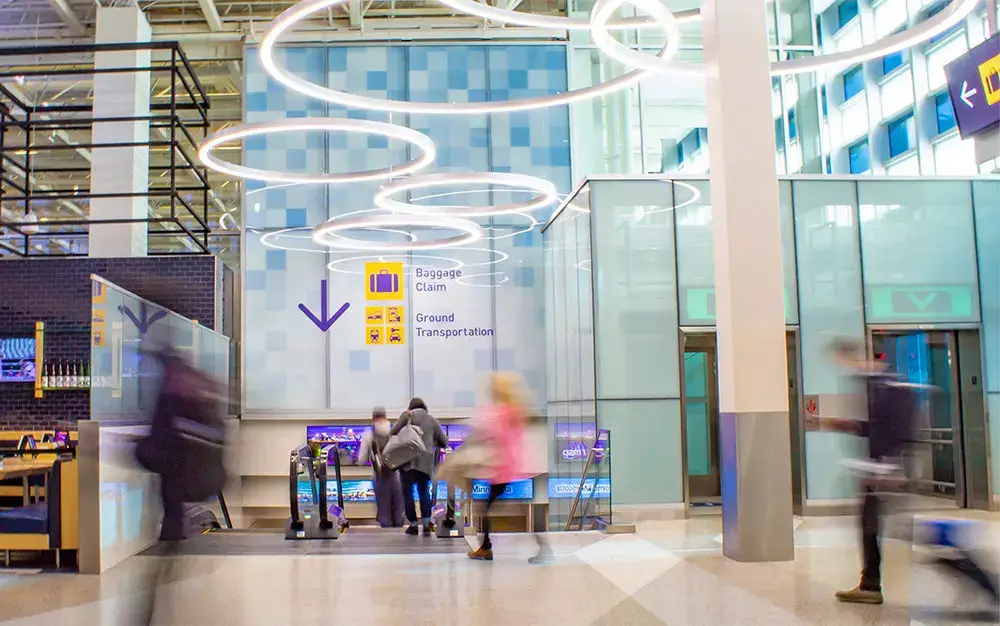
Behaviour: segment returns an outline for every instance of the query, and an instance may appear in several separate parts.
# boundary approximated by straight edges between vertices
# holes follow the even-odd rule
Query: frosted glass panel
[[[710,202],[710,186],[708,181],[683,181],[674,187],[677,200],[676,219],[676,231],[678,275],[680,290],[680,321],[683,326],[715,325],[715,294],[712,228],[712,208]]]
[[[929,90],[934,91],[945,86],[946,82],[944,67],[953,60],[965,53],[969,49],[964,33],[954,37],[929,54],[927,59]]]
[[[975,150],[975,143],[971,141],[963,141],[957,133],[951,137],[936,143],[934,148],[935,162],[935,170],[938,175],[966,175],[977,170]]]
[[[681,409],[679,400],[622,400],[618,401],[598,401],[597,406],[599,427],[611,429],[612,451],[612,492],[615,505],[678,503],[683,501],[683,471],[682,464]]]
[[[1000,181],[975,181],[973,185],[973,198],[975,213],[982,315],[983,343],[985,368],[985,387],[988,392],[989,431],[991,435],[991,458],[1000,460],[1000,392],[1000,322]],[[993,462],[993,494],[1000,493],[1000,463]]]
[[[863,96],[859,96],[846,103],[841,109],[841,126],[844,143],[866,134],[869,126],[867,105],[866,100]]]
[[[888,175],[901,176],[914,176],[920,174],[920,162],[916,152],[905,158],[894,162],[886,167],[886,172]]]
[[[595,316],[597,373],[597,394],[599,398],[679,398],[679,377],[673,217],[670,183],[657,181],[592,181],[590,199],[594,255],[591,263],[595,278]]]
[[[711,196],[709,181],[675,181],[676,211],[676,236],[678,275],[680,294],[680,325],[685,326],[714,326],[716,322],[715,307],[715,294]],[[780,181],[779,186],[779,200],[782,235],[784,289],[784,306],[786,321],[792,324],[797,323],[794,227],[792,213],[791,186],[788,181]]]
[[[886,0],[874,8],[875,24],[876,32],[880,38],[890,34],[906,22],[908,16],[906,0]]]
[[[881,106],[883,119],[908,107],[912,107],[914,102],[913,81],[913,73],[908,70],[897,75],[882,85],[881,90]]]
[[[800,338],[804,396],[815,396],[820,414],[832,417],[841,414],[848,416],[853,389],[840,370],[829,359],[828,344],[835,337],[852,337],[862,341],[864,332],[860,258],[856,217],[856,192],[854,183],[833,181],[797,181],[792,183],[792,193],[795,206],[795,227],[797,246]],[[807,495],[808,499],[838,499],[852,496],[855,482],[843,469],[841,462],[849,450],[847,437],[828,433],[808,432],[805,437]]]
[[[858,191],[864,274],[869,323],[944,322],[973,322],[979,320],[979,308],[974,234],[970,183],[957,181],[869,181],[860,182]]]

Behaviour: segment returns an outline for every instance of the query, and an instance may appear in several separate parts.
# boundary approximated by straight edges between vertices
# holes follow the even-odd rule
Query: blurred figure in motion
[[[404,518],[403,507],[403,495],[398,472],[388,467],[384,461],[383,452],[390,436],[390,424],[384,407],[375,407],[372,411],[372,421],[373,429],[365,434],[360,445],[358,460],[362,462],[367,460],[372,464],[378,524],[384,528],[397,528],[402,526]]]
[[[894,491],[901,491],[906,487],[905,458],[908,446],[913,440],[913,431],[917,404],[914,390],[887,371],[886,363],[868,358],[866,348],[862,343],[845,339],[835,341],[830,347],[831,359],[844,368],[858,381],[867,415],[860,415],[855,418],[814,418],[810,428],[819,428],[856,435],[867,439],[869,460],[855,460],[848,464],[861,475],[862,508],[861,513],[863,567],[859,585],[851,590],[838,592],[835,597],[844,602],[875,604],[882,604],[880,531],[885,510],[884,493]]]
[[[493,548],[490,536],[490,509],[498,498],[504,493],[509,483],[525,478],[525,467],[524,452],[528,413],[524,400],[521,381],[515,374],[496,372],[490,377],[489,388],[491,404],[484,413],[475,433],[476,444],[486,449],[483,455],[485,473],[491,484],[482,523],[483,540],[479,548],[468,553],[469,559],[493,561]],[[541,563],[550,559],[550,550],[539,534],[531,533],[538,544],[539,552],[529,560],[533,563]]]
[[[898,502],[910,489],[911,447],[916,440],[916,425],[919,403],[917,389],[922,386],[908,383],[889,370],[886,361],[868,358],[864,344],[848,340],[838,340],[831,345],[831,359],[846,369],[858,381],[868,415],[856,418],[814,418],[810,428],[817,427],[860,436],[868,440],[868,460],[851,460],[844,464],[861,476],[860,488],[862,495],[861,525],[862,533],[862,570],[860,584],[852,589],[838,592],[835,597],[844,603],[883,604],[881,580],[881,534],[887,514],[887,500],[893,496]],[[982,570],[969,550],[961,549],[951,540],[939,539],[924,540],[925,544],[955,548],[955,555],[936,560],[935,564],[959,573],[988,592],[994,604],[997,600],[995,577]],[[905,539],[912,540],[912,524],[908,524]]]
[[[408,410],[402,413],[390,432],[390,437],[399,433],[408,425],[416,427],[423,441],[424,451],[399,468],[402,485],[405,514],[408,524],[405,533],[409,535],[419,535],[418,522],[414,492],[416,486],[420,505],[420,519],[425,536],[432,534],[431,521],[432,502],[430,488],[431,477],[434,473],[440,449],[448,447],[448,441],[438,420],[430,414],[424,401],[417,396],[410,400]]]
[[[180,541],[186,538],[187,515],[186,504],[203,502],[218,495],[222,490],[227,479],[224,461],[226,434],[222,411],[226,399],[220,396],[218,385],[208,376],[194,367],[182,353],[166,345],[154,353],[162,372],[160,389],[154,409],[149,434],[136,444],[135,455],[140,465],[159,476],[163,515],[160,531],[161,558],[175,555]],[[152,623],[155,611],[156,590],[170,565],[168,561],[158,561],[143,592],[143,598],[135,623]]]
[[[142,466],[160,477],[163,518],[160,533],[160,541],[176,541],[185,539],[185,504],[205,501],[221,492],[226,480],[224,461],[225,445],[225,426],[222,414],[222,399],[215,382],[190,364],[184,355],[166,345],[155,354],[162,368],[162,380],[149,434],[136,445],[136,458]]]

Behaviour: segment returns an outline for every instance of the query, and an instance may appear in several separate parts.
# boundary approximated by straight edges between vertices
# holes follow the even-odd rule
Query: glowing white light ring
[[[328,88],[295,76],[277,64],[274,58],[274,48],[280,36],[299,22],[313,14],[343,3],[347,0],[304,0],[281,13],[273,22],[261,42],[259,53],[260,62],[269,76],[291,90],[304,95],[350,108],[395,113],[437,115],[470,115],[534,110],[589,100],[624,89],[652,75],[650,72],[639,70],[629,72],[617,78],[587,87],[550,95],[496,102],[454,103],[436,102],[412,102],[362,96]],[[668,49],[669,41],[656,56],[664,57]]]
[[[594,31],[591,20],[584,18],[575,18],[534,14],[498,8],[472,0],[437,0],[442,4],[456,11],[497,23],[555,30],[576,31]],[[630,30],[643,28],[656,24],[656,19],[636,16],[609,22],[605,27],[610,30]],[[700,10],[688,10],[675,13],[678,22],[688,22],[701,20]]]
[[[422,253],[418,256],[411,256],[403,254],[365,255],[340,258],[330,262],[327,267],[332,271],[348,274],[363,275],[362,271],[356,272],[334,268],[337,265],[351,261],[360,261],[374,258],[384,263],[384,259],[395,258],[409,259],[412,265],[416,264],[420,259],[436,259],[448,261],[457,264],[452,269],[459,269],[473,267],[481,267],[499,264],[509,259],[509,254],[502,251],[488,248],[460,247],[463,252],[484,252],[489,254],[493,257],[490,261],[470,263],[452,257],[427,255]],[[412,272],[404,272],[405,275],[412,275]]]
[[[342,263],[354,261],[365,261],[370,259],[374,259],[380,262],[386,262],[386,259],[399,258],[406,260],[410,259],[409,255],[403,254],[397,255],[367,255],[347,257],[330,261],[327,265],[327,270],[346,274],[361,275],[365,272],[360,271],[356,272],[340,269],[336,266]],[[445,271],[450,271],[462,269],[466,265],[460,260],[449,257],[439,256],[423,255],[419,258],[430,259],[436,259],[454,263],[454,267],[449,268]],[[407,276],[412,276],[413,272],[403,272]]]
[[[575,266],[578,270],[586,272],[592,272],[592,268],[591,259],[584,259],[575,264]],[[587,267],[584,267],[585,262],[587,265]]]
[[[253,228],[247,230],[260,235],[260,244],[273,249],[297,252],[304,252],[326,254],[335,253],[327,248],[321,250],[279,245],[269,241],[270,238],[287,237],[291,239],[307,239],[313,242],[312,235],[313,227],[309,226],[305,227],[291,227],[268,232],[262,234]],[[406,231],[387,228],[371,228],[370,230],[386,232],[402,235],[412,241],[418,240],[416,234]],[[382,209],[367,209],[343,214],[338,217],[377,212],[381,213]],[[308,230],[309,234],[303,236],[285,234],[299,230]]]
[[[946,8],[932,17],[901,32],[891,35],[871,44],[842,52],[771,62],[770,73],[774,76],[792,75],[839,68],[886,56],[912,47],[925,42],[945,32],[969,16],[979,4],[978,0],[953,0]],[[611,23],[603,27],[596,23],[592,29],[595,44],[604,53],[630,67],[642,68],[659,73],[682,75],[704,74],[701,64],[683,63],[672,64],[634,51],[626,57],[620,49],[610,52],[613,45],[620,45],[605,31],[621,29],[618,23]],[[447,0],[447,2],[460,2],[463,6],[472,0]],[[591,14],[591,20],[595,16],[599,6],[595,6]],[[648,26],[648,22],[637,27]]]
[[[351,250],[372,251],[411,251],[440,249],[460,246],[485,238],[485,231],[473,221],[437,216],[395,215],[340,218],[332,219],[317,227],[313,232],[313,241],[320,245]],[[408,242],[379,242],[356,239],[336,234],[342,231],[386,227],[413,226],[433,228],[444,228],[458,231],[462,234],[434,240],[424,240]]]
[[[598,0],[593,7],[590,16],[590,23],[592,27],[592,39],[597,48],[610,58],[630,67],[655,72],[667,72],[676,67],[669,61],[679,49],[681,37],[678,22],[671,10],[664,5],[661,0]],[[657,26],[663,29],[668,46],[668,51],[662,58],[638,52],[618,42],[609,32],[607,22],[623,4],[630,4],[649,13],[654,19]]]
[[[483,288],[489,288],[501,285],[509,281],[509,279],[504,272],[483,272],[485,273],[480,273],[464,275],[456,278],[455,282],[464,286]],[[463,282],[463,279],[481,276],[493,276],[496,275],[502,275],[503,280],[493,282],[487,285],[473,284],[471,283]]]
[[[660,212],[684,208],[697,202],[701,199],[702,193],[696,186],[680,180],[667,180],[666,182],[685,189],[691,192],[692,196],[683,202],[666,208],[644,212],[645,216]],[[591,213],[590,208],[580,206],[570,203],[565,208],[582,213]],[[578,194],[578,196],[585,195],[589,196],[589,190]]]
[[[205,166],[226,175],[238,178],[285,183],[321,183],[330,184],[382,180],[411,174],[431,164],[436,157],[436,145],[427,135],[403,126],[382,122],[342,118],[292,118],[263,122],[237,125],[212,134],[200,145],[198,157]],[[322,173],[318,174],[294,173],[258,169],[219,160],[211,153],[221,144],[263,134],[294,132],[300,131],[336,131],[365,133],[404,141],[418,148],[421,153],[419,157],[399,166],[373,170],[339,174]]]
[[[847,51],[810,57],[806,57],[771,63],[771,75],[790,75],[810,72],[822,69],[832,69],[881,57],[913,47],[943,33],[963,20],[976,9],[980,0],[954,0],[939,13],[917,25],[868,45]]]
[[[507,215],[517,215],[523,217],[529,221],[529,224],[521,230],[515,230],[505,235],[487,237],[486,240],[499,240],[515,236],[532,230],[539,225],[539,221],[529,213],[519,212],[515,213],[510,213]],[[483,189],[479,190],[460,190],[427,195],[411,198],[411,202],[418,202],[424,200],[483,192],[489,193],[490,189]],[[491,232],[508,227],[491,226],[488,225],[483,228]],[[512,189],[511,191],[522,191],[531,192],[527,189],[523,190]],[[557,198],[563,198],[564,196],[558,194]],[[513,225],[509,228],[516,228]]]
[[[374,195],[373,202],[378,208],[403,213],[436,216],[461,217],[483,217],[533,211],[550,205],[557,200],[558,194],[556,186],[548,180],[528,175],[499,172],[484,172],[458,173],[446,172],[415,176],[386,184]],[[443,185],[468,184],[480,184],[499,185],[535,191],[539,196],[531,201],[482,207],[421,205],[393,200],[391,196],[403,192]]]

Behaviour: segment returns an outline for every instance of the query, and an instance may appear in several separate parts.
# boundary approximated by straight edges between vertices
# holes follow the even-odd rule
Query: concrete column
[[[91,193],[98,194],[146,193],[149,185],[149,147],[95,147],[92,152]],[[149,116],[151,80],[150,72],[124,72],[94,75],[94,119]],[[146,222],[120,224],[95,224],[90,227],[89,255],[93,257],[121,257],[146,256],[148,247]],[[151,29],[142,12],[134,6],[97,8],[96,44],[147,42],[151,40]],[[149,199],[145,197],[92,198],[89,217],[94,220],[143,219],[148,216]],[[92,137],[93,144],[144,143],[149,141],[149,121],[94,123]],[[152,52],[148,51],[99,52],[95,54],[95,68],[100,69],[135,67],[149,67]]]
[[[793,559],[792,495],[781,240],[773,126],[765,3],[742,0],[703,0],[702,7],[706,69],[718,339],[720,418],[719,431],[723,503],[723,549],[725,556],[741,561],[780,561]]]

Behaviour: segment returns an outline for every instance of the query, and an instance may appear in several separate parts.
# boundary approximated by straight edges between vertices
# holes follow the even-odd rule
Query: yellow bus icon
[[[1000,103],[1000,54],[999,54],[979,65],[979,73],[982,80],[986,102],[990,106]]]

